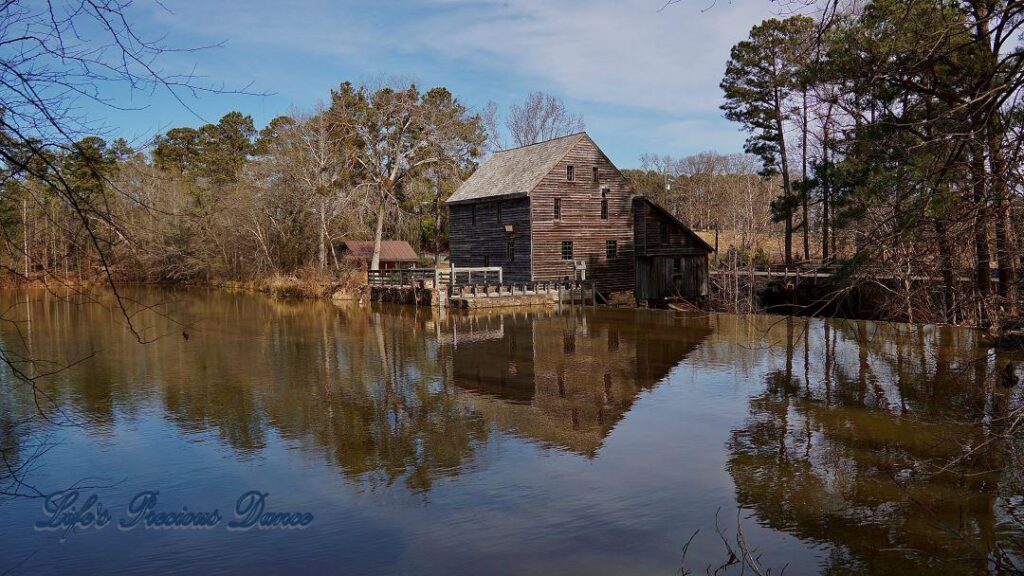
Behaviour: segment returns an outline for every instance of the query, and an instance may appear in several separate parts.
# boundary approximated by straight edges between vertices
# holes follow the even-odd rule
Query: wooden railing
[[[501,267],[482,267],[456,268],[454,266],[447,270],[439,270],[440,273],[447,273],[447,275],[439,278],[441,283],[447,284],[450,286],[463,286],[481,284],[503,284],[503,271]]]
[[[503,284],[480,283],[452,285],[450,289],[450,296],[477,297],[512,295],[522,295],[545,294],[556,292],[564,283],[553,281],[544,281],[540,282],[531,282]]]
[[[372,286],[409,286],[423,282],[424,287],[435,287],[443,285],[453,286],[483,284],[503,284],[503,272],[501,267],[482,267],[460,268],[452,267],[448,269],[420,268],[411,268],[368,271],[368,283]]]
[[[435,270],[424,268],[405,268],[407,269],[368,270],[368,283],[372,286],[408,286],[420,281],[435,281]]]
[[[596,304],[597,292],[594,284],[581,281],[566,281],[546,281],[500,284],[488,284],[454,285],[449,288],[449,298],[485,298],[506,296],[547,295],[557,302],[564,303]]]

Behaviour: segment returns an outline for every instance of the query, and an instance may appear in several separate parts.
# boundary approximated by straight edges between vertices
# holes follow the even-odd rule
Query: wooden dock
[[[594,284],[580,281],[546,281],[519,283],[504,283],[501,267],[482,268],[434,269],[421,268],[368,271],[368,279],[371,290],[371,300],[422,305],[445,306],[456,308],[481,308],[550,305],[595,305],[598,295]]]

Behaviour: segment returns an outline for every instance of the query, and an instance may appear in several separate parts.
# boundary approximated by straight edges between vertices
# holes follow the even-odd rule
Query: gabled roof
[[[520,197],[528,195],[533,189],[577,143],[587,136],[584,132],[574,134],[530,145],[496,152],[447,200],[448,204],[465,203],[483,199]]]
[[[418,257],[409,243],[405,241],[387,240],[382,240],[380,250],[380,262],[414,262],[418,261]],[[347,250],[357,257],[367,260],[372,260],[374,241],[362,241],[344,240],[344,245]]]
[[[688,226],[680,220],[665,208],[651,199],[643,195],[635,195],[633,201],[641,201],[646,203],[680,228],[689,236],[698,242],[698,244],[710,253],[715,252],[715,249]]]

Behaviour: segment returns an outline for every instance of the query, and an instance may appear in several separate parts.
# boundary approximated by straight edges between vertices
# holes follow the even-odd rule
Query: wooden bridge
[[[729,276],[752,277],[776,281],[811,279],[834,279],[836,273],[841,271],[842,267],[832,264],[825,265],[759,266],[752,268],[740,268],[732,270],[714,269],[710,270],[711,276]],[[889,282],[927,282],[942,283],[943,279],[931,269],[927,272],[920,270],[911,270],[906,273],[896,271],[891,267],[869,266],[860,266],[855,269],[857,275],[874,281]],[[959,268],[954,270],[954,282],[974,282],[974,268]],[[992,268],[989,281],[994,285],[998,283],[997,268]]]

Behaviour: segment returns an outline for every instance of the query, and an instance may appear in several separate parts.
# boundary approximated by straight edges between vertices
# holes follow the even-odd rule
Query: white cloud
[[[730,4],[720,3],[702,12],[706,6],[692,1],[671,5],[659,12],[662,0],[573,0],[569,1],[533,0],[490,4],[482,11],[477,4],[458,0],[434,0],[438,4],[463,6],[465,10],[448,10],[423,22],[415,40],[435,53],[539,78],[555,87],[566,96],[595,102],[640,107],[681,116],[716,111],[721,98],[718,86],[731,45],[745,36],[752,25],[770,15],[771,4],[765,0],[738,0]]]
[[[721,118],[719,84],[730,47],[746,36],[751,26],[774,14],[770,0],[684,0],[663,8],[665,0],[423,0],[416,2],[393,0],[293,0],[287,3],[267,0],[169,1],[172,13],[155,12],[158,25],[212,41],[226,39],[237,63],[241,52],[284,54],[296,60],[311,57],[338,61],[339,70],[381,74],[424,74],[447,85],[446,73],[471,70],[480,77],[456,79],[477,89],[477,97],[492,82],[516,92],[505,99],[517,99],[537,88],[554,93],[585,108],[588,127],[611,135],[628,134],[673,154],[710,148],[737,151],[743,138],[736,126]],[[238,73],[273,79],[275,85],[263,89],[288,93],[291,70],[263,69],[263,62],[246,60],[217,74]],[[309,94],[309,106],[323,94]]]

